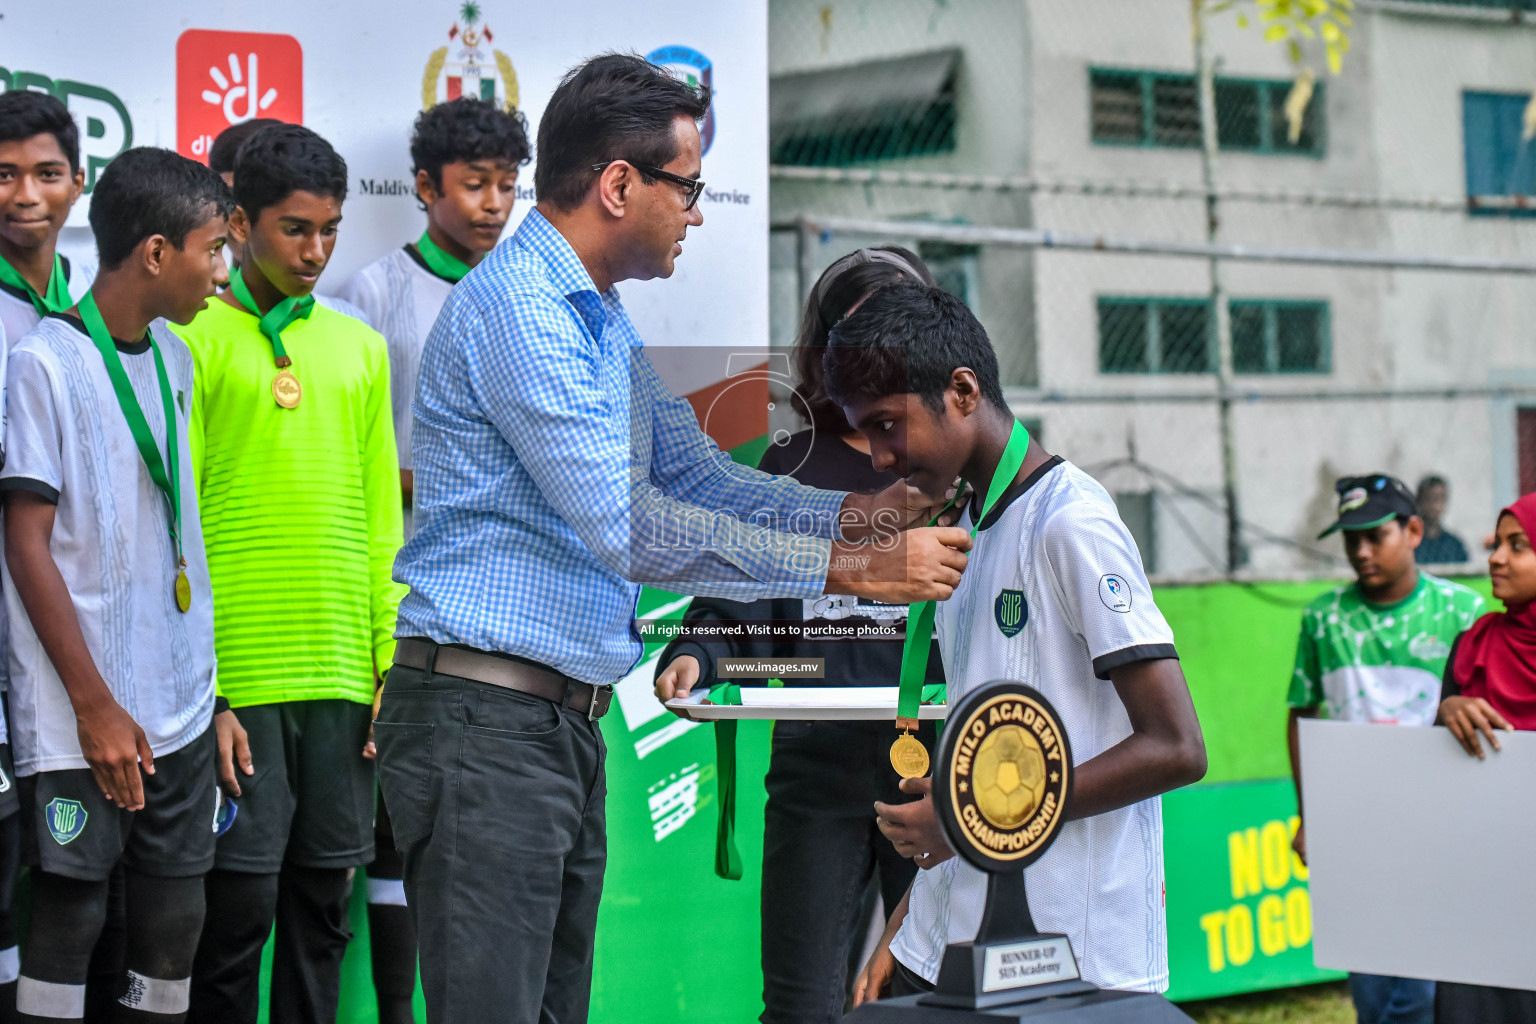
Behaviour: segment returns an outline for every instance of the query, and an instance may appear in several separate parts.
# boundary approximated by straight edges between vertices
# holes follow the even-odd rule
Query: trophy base
[[[928,996],[910,996],[865,1004],[844,1018],[850,1024],[1017,1024],[1193,1024],[1192,1019],[1161,995],[1097,989],[1090,986],[1090,991],[1052,997],[1042,986],[1013,993],[1013,997],[1029,1001],[977,1009],[939,1007],[922,1001]],[[1052,988],[1073,983],[1055,983]]]

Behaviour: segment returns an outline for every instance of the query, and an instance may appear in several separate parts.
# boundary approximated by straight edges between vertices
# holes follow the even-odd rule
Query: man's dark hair
[[[830,331],[823,361],[824,383],[828,396],[841,406],[855,400],[874,400],[900,394],[917,394],[929,408],[938,413],[944,409],[944,394],[955,370],[964,366],[975,372],[982,397],[1004,412],[1008,408],[1001,389],[997,359],[985,329],[961,300],[937,287],[898,283],[875,292],[859,308]]]
[[[239,149],[249,138],[268,127],[284,123],[280,120],[269,118],[254,118],[228,127],[215,138],[209,150],[208,166],[217,174],[234,173]]]
[[[235,200],[254,224],[263,209],[281,202],[294,192],[303,191],[340,201],[345,199],[348,189],[346,164],[326,140],[311,130],[300,125],[281,123],[255,133],[241,145],[236,158],[234,189]]]
[[[520,111],[510,111],[496,102],[469,97],[462,97],[432,106],[418,115],[414,124],[410,149],[414,172],[426,171],[435,188],[442,189],[442,169],[445,164],[489,159],[506,161],[515,168],[529,162],[530,152],[526,119]]]
[[[1430,474],[1422,478],[1418,484],[1415,495],[1417,503],[1421,504],[1429,490],[1437,486],[1448,491],[1448,483],[1444,477],[1436,474]]]
[[[10,89],[0,95],[0,142],[25,140],[41,134],[52,134],[69,163],[72,175],[80,168],[80,155],[78,126],[63,102],[49,94],[27,89]]]
[[[110,271],[123,263],[143,239],[159,233],[178,249],[184,247],[188,234],[215,216],[228,217],[234,207],[233,198],[220,177],[205,165],[163,148],[140,147],[127,150],[114,159],[96,181],[88,218],[95,237],[101,268]]]
[[[709,109],[710,89],[705,85],[690,86],[635,54],[604,53],[567,73],[550,98],[539,125],[535,177],[536,197],[566,211],[581,204],[596,176],[593,165],[620,158],[661,168],[678,156],[672,122],[681,115],[700,122]]]

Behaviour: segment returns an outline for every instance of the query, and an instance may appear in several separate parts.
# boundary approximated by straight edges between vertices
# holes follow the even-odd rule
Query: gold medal
[[[174,585],[174,592],[176,604],[180,612],[185,613],[189,611],[191,604],[192,594],[189,580],[183,567],[177,573]]]
[[[302,387],[297,377],[285,367],[273,379],[271,387],[274,399],[279,406],[286,409],[295,409],[299,404],[302,397]]]
[[[930,761],[928,752],[921,742],[905,730],[893,743],[890,752],[891,765],[902,778],[917,778],[925,776],[929,769]]]

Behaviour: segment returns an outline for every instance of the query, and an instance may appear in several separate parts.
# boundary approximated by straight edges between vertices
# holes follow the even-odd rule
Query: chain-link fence
[[[941,282],[975,308],[994,340],[1011,404],[1050,449],[1093,471],[1115,495],[1153,573],[1183,578],[1228,570],[1226,485],[1236,492],[1243,571],[1267,575],[1341,571],[1341,548],[1312,538],[1332,517],[1336,476],[1382,470],[1413,484],[1434,473],[1450,482],[1446,529],[1462,538],[1473,559],[1499,505],[1536,486],[1536,230],[1525,201],[1536,191],[1536,148],[1524,137],[1536,71],[1536,31],[1514,3],[1360,2],[1345,70],[1300,95],[1285,51],[1235,23],[1244,3],[1208,19],[1218,142],[1207,186],[1189,0],[1103,0],[1082,4],[981,0],[774,0],[770,7],[773,343],[791,343],[801,299],[817,274],[845,251],[889,241],[918,251]],[[1230,411],[1231,473],[1222,458],[1222,404]]]

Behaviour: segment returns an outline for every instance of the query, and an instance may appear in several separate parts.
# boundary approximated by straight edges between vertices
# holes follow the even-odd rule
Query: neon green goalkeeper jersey
[[[297,408],[282,408],[274,399],[272,380],[278,372],[271,343],[258,329],[258,318],[217,298],[188,326],[177,330],[194,356],[195,380],[189,437],[213,594],[219,692],[235,707],[301,700],[338,698],[371,703],[375,677],[392,663],[397,605],[406,588],[391,581],[393,561],[402,541],[402,502],[391,411],[388,354],[384,338],[360,321],[316,304],[309,316],[282,329],[281,338],[303,391]]]
[[[1432,725],[1438,708],[1443,670],[1455,638],[1485,612],[1484,599],[1470,588],[1420,571],[1418,583],[1411,595],[1393,605],[1374,605],[1365,601],[1355,583],[1340,587],[1314,600],[1303,613],[1294,670],[1287,701],[1293,708],[1318,708],[1329,719],[1425,726]]]

